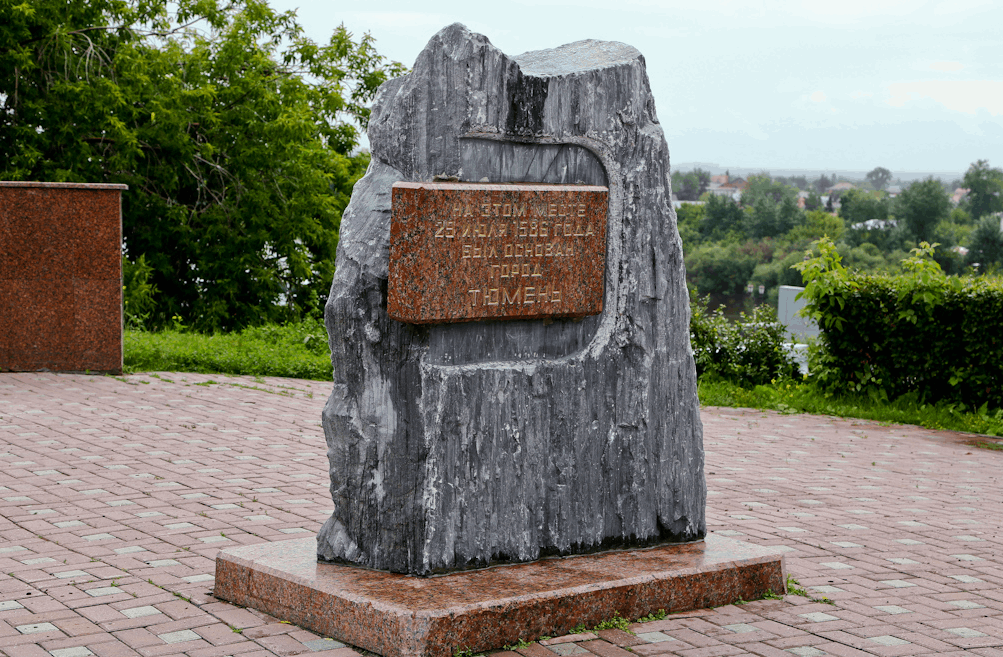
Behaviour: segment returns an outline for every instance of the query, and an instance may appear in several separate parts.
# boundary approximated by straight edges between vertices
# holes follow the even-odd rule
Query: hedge
[[[868,393],[890,399],[913,392],[923,400],[958,402],[977,407],[986,404],[999,407],[1003,394],[1003,282],[1000,278],[947,276],[933,259],[934,247],[925,242],[903,261],[904,275],[850,273],[844,268],[832,242],[825,237],[815,244],[814,256],[794,266],[801,271],[805,282],[806,314],[816,320],[821,330],[820,345],[810,364],[812,378],[825,389]]]
[[[720,307],[714,312],[709,311],[709,297],[701,298],[693,294],[691,298],[691,318],[690,325],[691,341],[698,377],[708,375],[749,387],[766,384],[774,380],[792,378],[798,375],[798,366],[783,345],[785,335],[784,328],[777,320],[776,312],[768,305],[757,306],[749,316],[742,312],[737,323],[728,322]]]

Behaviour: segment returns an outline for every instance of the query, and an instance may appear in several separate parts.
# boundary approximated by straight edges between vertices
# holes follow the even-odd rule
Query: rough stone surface
[[[318,535],[318,557],[396,572],[422,574],[622,546],[697,540],[705,535],[704,458],[694,368],[688,334],[689,311],[681,246],[670,201],[668,149],[656,118],[642,55],[625,44],[588,41],[511,58],[459,24],[435,34],[410,73],[381,87],[368,128],[373,158],[342,219],[337,270],[325,313],[336,380],[323,414],[335,510]],[[508,181],[601,184],[609,187],[604,312],[578,321],[519,320],[418,326],[391,321],[386,312],[392,184],[399,181],[427,182],[438,176],[483,183]]]

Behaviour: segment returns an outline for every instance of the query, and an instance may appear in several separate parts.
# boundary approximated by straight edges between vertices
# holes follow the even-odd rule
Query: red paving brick
[[[93,654],[102,657],[177,655],[204,657],[312,654],[351,657],[355,650],[318,645],[316,635],[252,610],[235,607],[211,597],[215,555],[219,548],[292,538],[317,531],[330,512],[325,447],[319,417],[330,387],[323,382],[163,373],[112,377],[59,374],[0,374],[0,653],[6,657]],[[707,407],[703,410],[708,488],[708,529],[737,539],[786,550],[788,570],[817,602],[796,595],[687,613],[630,626],[637,636],[608,631],[494,655],[621,655],[627,645],[635,654],[710,657],[721,655],[971,655],[1003,657],[1002,454],[969,447],[963,434],[862,421]]]

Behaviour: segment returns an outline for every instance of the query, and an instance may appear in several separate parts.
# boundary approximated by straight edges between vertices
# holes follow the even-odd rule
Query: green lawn
[[[156,371],[212,373],[284,377],[332,381],[332,370],[324,325],[316,320],[308,320],[300,323],[249,328],[235,333],[208,335],[176,330],[153,332],[127,330],[125,334],[125,368],[127,372]],[[710,406],[744,407],[774,410],[786,413],[807,413],[866,419],[892,423],[912,424],[934,429],[945,429],[1003,437],[1003,409],[969,408],[955,404],[928,404],[909,396],[890,401],[876,400],[860,395],[831,396],[820,392],[810,383],[795,381],[782,381],[752,388],[744,388],[723,380],[705,376],[699,383],[700,404]],[[997,445],[991,441],[985,445]]]
[[[774,410],[786,413],[807,413],[874,420],[883,422],[918,425],[933,429],[944,429],[1003,437],[1003,409],[973,408],[958,404],[926,404],[914,396],[907,395],[891,401],[877,400],[861,395],[833,396],[820,392],[810,383],[794,381],[783,381],[747,389],[719,379],[703,378],[698,386],[701,405],[756,408]]]
[[[157,332],[126,330],[124,338],[125,372],[158,371],[216,373],[285,377],[331,381],[332,371],[325,329],[319,321],[306,321],[302,323],[256,327],[233,333],[208,335],[184,331],[169,330]]]

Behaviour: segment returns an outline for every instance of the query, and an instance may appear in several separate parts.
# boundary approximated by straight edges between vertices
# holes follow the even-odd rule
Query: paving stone
[[[312,651],[322,651],[339,649],[345,647],[345,644],[330,638],[321,638],[308,641],[304,641],[303,644]]]
[[[325,516],[309,509],[329,509],[324,441],[317,421],[329,390],[324,383],[235,377],[222,380],[291,394],[281,395],[227,385],[195,385],[221,376],[183,374],[121,377],[4,373],[0,375],[0,514],[0,574],[0,606],[0,650],[9,656],[50,657],[58,651],[84,649],[99,657],[175,655],[181,650],[192,657],[307,655],[354,657],[359,652],[266,616],[210,598],[214,554],[220,546],[284,539],[293,528],[316,532]],[[788,548],[787,569],[812,596],[830,596],[833,606],[795,596],[667,616],[664,620],[632,625],[635,655],[840,655],[963,654],[1003,657],[1003,492],[997,487],[997,460],[970,456],[962,434],[862,421],[705,407],[702,411],[709,497],[707,530],[755,543]],[[595,654],[622,649],[598,633],[533,644],[553,657],[555,646],[574,645]],[[182,641],[169,644],[157,636],[187,631]],[[243,516],[266,516],[272,521],[249,523]],[[906,642],[883,646],[883,636]],[[790,457],[814,467],[788,465]],[[834,619],[811,623],[817,613]]]
[[[575,643],[564,643],[547,646],[547,648],[561,657],[566,657],[579,654],[590,654],[589,651]]]

